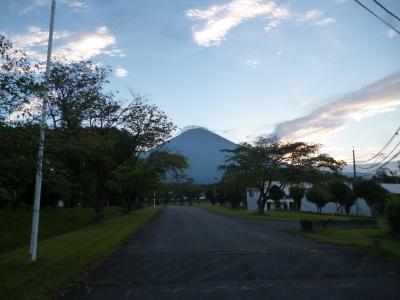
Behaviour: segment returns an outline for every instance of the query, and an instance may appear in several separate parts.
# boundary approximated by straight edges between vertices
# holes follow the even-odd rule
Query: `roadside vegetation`
[[[392,204],[388,205],[386,216],[374,217],[369,217],[346,215],[337,215],[296,211],[294,210],[271,210],[261,215],[256,212],[241,208],[233,208],[227,203],[221,205],[203,202],[200,206],[210,211],[234,217],[255,219],[267,221],[291,221],[299,223],[299,229],[292,233],[298,234],[322,243],[329,243],[348,246],[353,246],[372,253],[393,260],[400,261],[400,233],[397,228],[399,223],[400,217],[399,209],[400,207],[400,195],[391,195],[389,198]],[[331,227],[312,229],[312,226],[307,230],[302,229],[300,223],[305,220],[311,223],[316,222],[324,222],[330,219],[344,223],[348,222],[377,221],[377,226],[373,228],[329,228]]]
[[[133,210],[140,209],[146,198],[152,198],[155,191],[160,190],[168,171],[178,177],[188,165],[184,156],[167,152],[158,148],[170,138],[176,127],[167,115],[146,97],[133,92],[125,99],[120,98],[117,91],[111,90],[108,84],[112,75],[111,68],[99,65],[91,61],[71,61],[62,57],[54,58],[51,64],[49,78],[45,79],[43,62],[34,62],[23,52],[13,47],[12,43],[0,34],[0,209],[8,207],[12,210],[32,205],[39,131],[40,110],[42,99],[46,99],[46,137],[43,170],[42,207],[55,207],[61,199],[66,207],[93,207],[93,221],[100,222],[104,217],[104,207],[109,206],[122,206],[127,213]],[[151,153],[143,154],[151,149]]]
[[[146,208],[135,212],[104,220],[100,223],[93,224],[71,232],[46,239],[39,243],[38,262],[34,264],[30,262],[27,247],[23,247],[0,255],[0,299],[36,299],[41,300],[52,299],[77,281],[83,282],[85,278],[84,272],[95,266],[106,256],[116,249],[142,226],[158,213],[159,208]]]
[[[268,138],[260,137],[253,144],[243,143],[233,150],[223,150],[228,154],[225,162],[220,168],[224,173],[221,181],[217,184],[208,187],[206,197],[209,203],[202,206],[212,211],[235,217],[253,218],[262,220],[295,221],[299,223],[299,233],[318,241],[357,246],[396,259],[400,258],[400,197],[390,193],[381,186],[380,182],[398,182],[399,178],[396,174],[385,169],[378,169],[374,177],[368,181],[362,178],[351,179],[340,174],[341,169],[345,165],[345,161],[338,161],[326,154],[320,152],[320,145],[297,142],[288,142],[280,140],[276,135]],[[350,211],[357,198],[363,198],[371,209],[372,217],[362,217],[350,215]],[[253,192],[254,188],[258,192],[257,207],[257,212],[247,210],[247,193]],[[301,201],[304,196],[317,207],[317,213],[301,212]],[[335,214],[322,214],[322,210],[327,203],[334,203],[336,207]],[[281,199],[294,199],[290,206]],[[345,229],[332,229],[333,226],[349,227]]]
[[[400,239],[390,232],[385,224],[380,224],[378,228],[372,229],[325,229],[309,232],[297,231],[301,235],[312,239],[318,242],[336,244],[348,246],[354,246],[377,255],[380,255],[392,260],[400,261]]]
[[[332,214],[323,214],[307,212],[303,212],[292,210],[272,210],[268,211],[261,215],[256,212],[241,208],[232,208],[228,205],[213,205],[209,203],[202,203],[200,206],[214,212],[219,213],[226,215],[235,217],[252,218],[263,220],[278,221],[293,221],[298,222],[302,219],[306,219],[314,221],[318,221],[326,218],[330,218]],[[355,220],[359,220],[372,219],[368,217],[344,216],[335,216],[335,220],[347,221],[357,219]]]
[[[111,68],[91,61],[71,61],[63,57],[55,57],[52,61],[48,78],[44,74],[44,63],[31,60],[27,54],[14,47],[10,40],[0,33],[0,299],[49,299],[76,279],[78,275],[116,248],[156,213],[157,209],[143,209],[165,190],[167,176],[174,176],[182,186],[187,180],[182,175],[188,164],[184,156],[160,148],[171,136],[176,127],[168,116],[146,97],[132,91],[125,99],[109,88],[112,72]],[[34,264],[30,261],[29,248],[39,132],[43,99],[46,99],[46,137],[43,164],[38,260]]]
[[[48,208],[41,211],[40,222],[40,240],[44,240],[48,238],[76,230],[89,225],[93,218],[93,209],[89,208],[77,208],[49,209]],[[8,209],[0,209],[0,254],[24,246],[27,252],[30,239],[30,234],[32,222],[32,211],[20,208],[14,212]],[[106,207],[105,212],[105,218],[108,219],[121,215],[120,209],[116,207]]]

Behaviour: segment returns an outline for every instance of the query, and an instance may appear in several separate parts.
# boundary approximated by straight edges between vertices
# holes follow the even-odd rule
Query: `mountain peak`
[[[187,157],[190,168],[186,172],[188,176],[193,178],[195,183],[202,184],[209,184],[219,181],[222,175],[218,168],[225,160],[225,154],[220,150],[225,149],[233,149],[237,147],[236,144],[215,133],[204,127],[195,127],[187,128],[187,129],[170,140],[164,147],[173,152],[181,153]]]

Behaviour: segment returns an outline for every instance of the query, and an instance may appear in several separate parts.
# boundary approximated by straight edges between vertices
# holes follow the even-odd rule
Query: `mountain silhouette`
[[[218,170],[219,166],[224,163],[227,153],[221,152],[222,149],[233,149],[237,147],[236,144],[204,128],[199,127],[185,131],[171,139],[164,145],[160,148],[165,149],[171,152],[183,154],[187,157],[190,168],[185,172],[188,176],[194,179],[194,183],[199,184],[209,184],[214,183],[220,180],[222,176],[222,172]]]

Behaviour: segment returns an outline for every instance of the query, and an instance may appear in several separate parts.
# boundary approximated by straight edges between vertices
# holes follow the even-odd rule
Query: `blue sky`
[[[348,158],[354,145],[361,156],[368,156],[386,142],[400,124],[400,36],[365,11],[352,0],[286,1],[240,0],[150,0],[144,1],[122,0],[57,0],[54,55],[64,55],[73,60],[90,58],[99,63],[112,66],[114,70],[111,87],[120,91],[121,98],[129,97],[128,88],[147,95],[170,116],[180,128],[192,125],[204,126],[235,142],[250,141],[259,135],[275,132],[287,139],[298,139],[323,143],[326,151],[340,158]],[[7,34],[19,47],[24,48],[33,59],[41,59],[45,53],[49,18],[49,0],[2,0],[0,4],[0,31]],[[396,13],[400,15],[400,0],[382,0],[381,2]],[[380,12],[371,0],[362,1],[400,29],[400,23]]]

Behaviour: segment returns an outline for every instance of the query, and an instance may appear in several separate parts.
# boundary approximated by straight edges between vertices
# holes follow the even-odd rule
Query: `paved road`
[[[194,207],[177,206],[166,208],[121,248],[108,257],[103,264],[90,275],[89,285],[73,291],[63,299],[251,299],[400,299],[400,267],[396,264],[386,262],[379,258],[353,250],[332,245],[319,244],[304,238],[284,232],[298,227],[297,223],[275,222],[233,218],[216,214]]]

